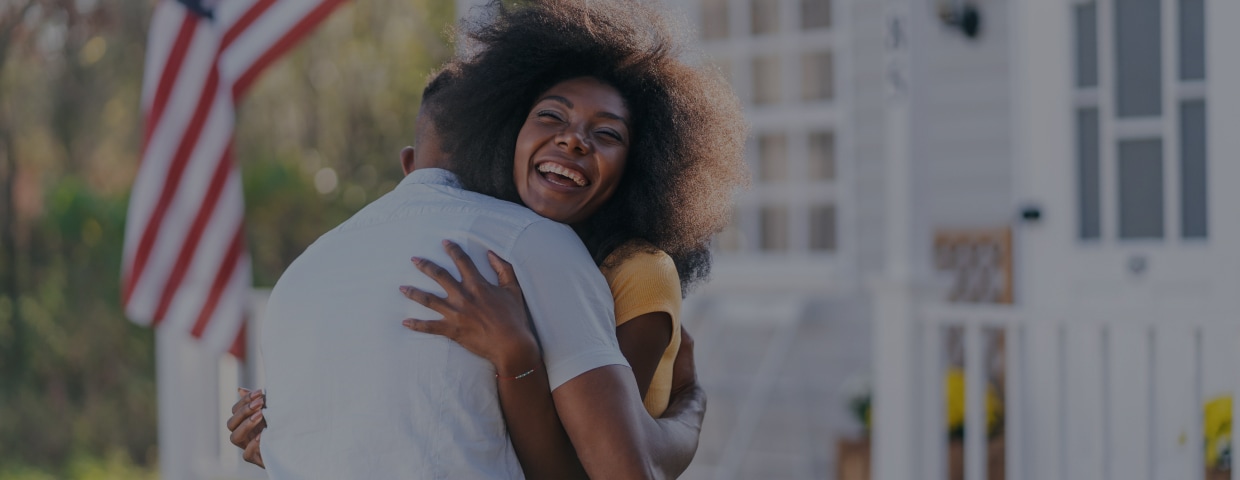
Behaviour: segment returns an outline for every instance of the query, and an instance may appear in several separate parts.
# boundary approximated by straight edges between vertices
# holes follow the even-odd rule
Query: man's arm
[[[673,390],[669,405],[662,418],[652,419],[644,409],[631,373],[621,366],[600,367],[573,378],[553,391],[557,411],[583,466],[591,478],[675,478],[685,471],[696,452],[706,405],[706,397],[696,378],[693,339],[682,328],[681,345],[673,369]]]

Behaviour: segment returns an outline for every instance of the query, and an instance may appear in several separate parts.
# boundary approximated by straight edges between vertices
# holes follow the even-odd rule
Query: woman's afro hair
[[[746,126],[735,94],[716,70],[693,65],[682,59],[680,29],[655,3],[631,0],[540,0],[507,5],[497,1],[475,9],[460,26],[458,56],[445,68],[454,78],[439,94],[443,105],[452,105],[436,116],[437,129],[465,187],[519,203],[514,184],[513,158],[517,136],[537,96],[561,81],[591,75],[617,89],[628,107],[633,126],[625,171],[613,197],[585,222],[574,227],[599,265],[615,265],[634,251],[617,248],[639,238],[671,256],[677,266],[683,293],[710,273],[709,239],[730,221],[733,192],[749,180],[743,156]]]

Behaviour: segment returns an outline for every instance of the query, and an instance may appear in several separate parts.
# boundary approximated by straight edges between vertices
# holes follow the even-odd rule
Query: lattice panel
[[[994,229],[960,230],[945,230],[937,232],[934,239],[934,257],[937,270],[948,272],[953,279],[947,300],[954,302],[1011,304],[1013,300],[1013,274],[1012,239],[1010,227]]]

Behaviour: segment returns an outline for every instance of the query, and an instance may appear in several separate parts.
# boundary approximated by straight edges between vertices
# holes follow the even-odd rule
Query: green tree
[[[142,118],[139,108],[143,56],[152,3],[87,0],[13,0],[0,3],[0,478],[92,478],[100,475],[129,478],[139,475],[133,466],[157,463],[153,334],[125,320],[119,302],[121,250],[128,191],[138,164]],[[450,0],[373,0],[346,4],[298,48],[269,69],[238,109],[236,153],[243,172],[248,235],[256,285],[271,286],[295,256],[318,236],[399,182],[398,150],[412,141],[413,122],[426,76],[451,55],[448,28],[454,14]]]

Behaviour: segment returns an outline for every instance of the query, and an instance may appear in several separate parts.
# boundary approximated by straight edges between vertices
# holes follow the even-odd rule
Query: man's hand
[[[267,426],[261,410],[265,405],[265,394],[261,389],[252,391],[238,387],[239,399],[232,407],[232,415],[228,420],[226,425],[230,433],[230,442],[239,448],[243,449],[243,460],[261,467],[265,468],[261,455],[260,448],[261,433]]]

